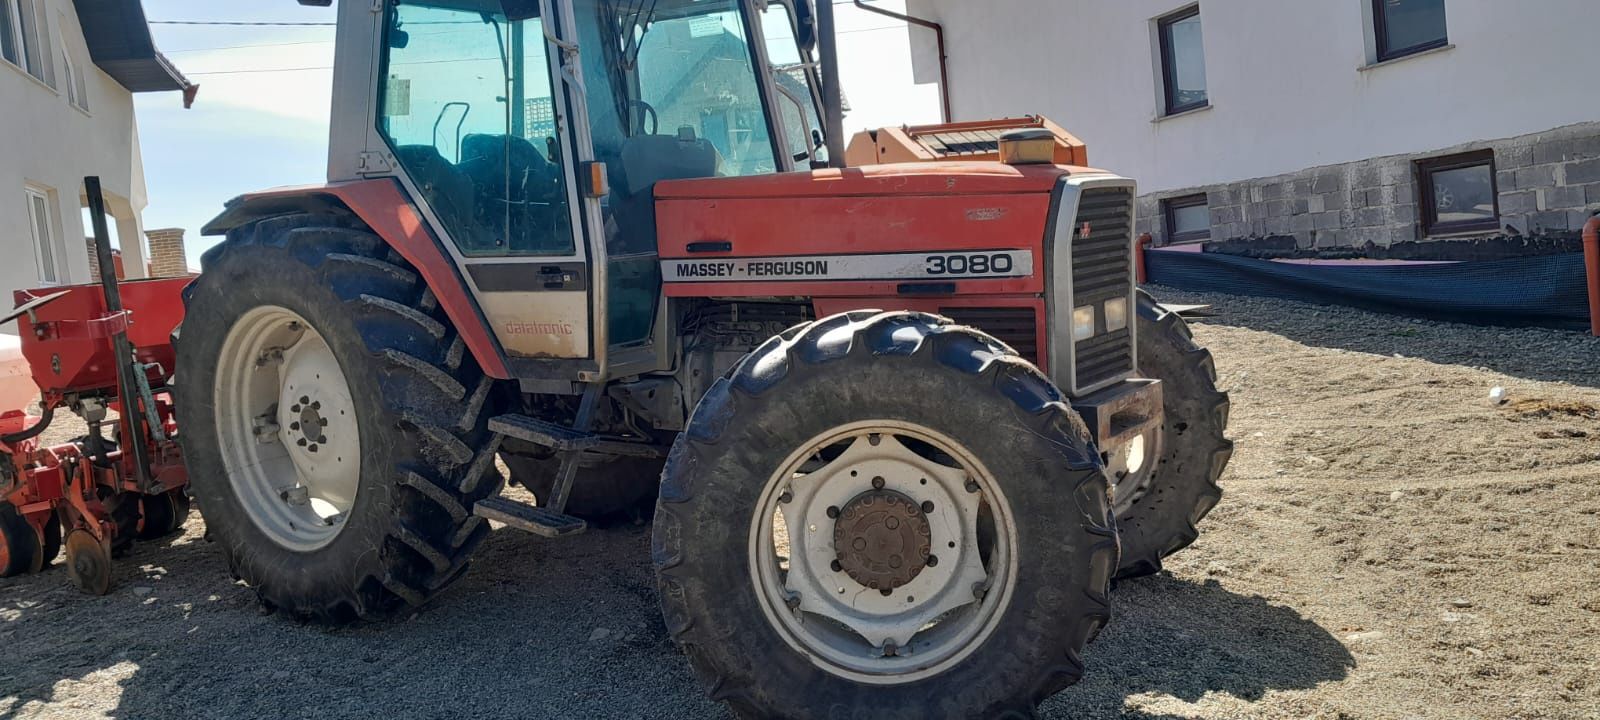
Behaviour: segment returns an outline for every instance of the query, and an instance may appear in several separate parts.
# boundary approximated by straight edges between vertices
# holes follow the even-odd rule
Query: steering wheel
[[[656,135],[659,131],[659,119],[656,109],[648,103],[642,100],[629,100],[629,107],[630,120],[637,116],[638,123],[634,129],[641,134]],[[646,118],[650,125],[646,129]]]

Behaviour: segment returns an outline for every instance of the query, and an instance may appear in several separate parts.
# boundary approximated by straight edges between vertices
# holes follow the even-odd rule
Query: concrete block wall
[[[1389,156],[1269,177],[1140,196],[1138,231],[1151,233],[1157,245],[1166,245],[1168,236],[1161,202],[1166,199],[1206,193],[1211,214],[1211,241],[1293,238],[1300,249],[1387,247],[1395,243],[1503,236],[1574,236],[1592,213],[1600,209],[1600,121],[1515,138],[1470,143],[1423,153]],[[1423,234],[1416,162],[1485,148],[1494,152],[1501,230],[1430,238]]]
[[[184,276],[190,274],[186,254],[183,229],[160,229],[147,231],[150,261],[150,276],[156,278]]]

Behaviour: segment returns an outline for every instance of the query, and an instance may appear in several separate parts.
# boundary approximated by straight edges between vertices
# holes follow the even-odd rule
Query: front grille
[[[1079,213],[1074,228],[1071,254],[1073,307],[1096,306],[1097,330],[1095,337],[1075,343],[1075,391],[1084,392],[1134,371],[1134,337],[1130,328],[1106,333],[1103,306],[1106,300],[1120,297],[1129,298],[1129,325],[1135,321],[1130,289],[1132,266],[1132,192],[1126,188],[1087,189],[1080,197]],[[1063,331],[1070,332],[1070,319]]]
[[[959,324],[977,328],[1011,346],[1022,357],[1037,364],[1039,357],[1037,320],[1034,309],[1026,307],[982,308],[961,307],[940,309],[940,313]]]

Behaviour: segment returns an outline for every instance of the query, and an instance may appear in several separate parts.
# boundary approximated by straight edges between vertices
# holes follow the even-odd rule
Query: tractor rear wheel
[[[710,694],[747,718],[816,718],[836,716],[841,708],[872,708],[875,718],[1033,717],[1040,702],[1082,676],[1080,653],[1109,618],[1108,590],[1118,551],[1105,483],[1084,424],[1042,372],[988,336],[926,314],[860,312],[818,320],[767,342],[709,390],[673,447],[664,476],[652,543],[666,625]]]
[[[206,254],[204,272],[186,292],[187,315],[176,347],[185,388],[176,402],[193,494],[233,573],[254,587],[264,605],[300,618],[331,622],[387,618],[423,603],[465,573],[469,556],[490,528],[471,508],[498,490],[500,479],[488,454],[487,405],[493,382],[482,373],[417,273],[374,234],[344,215],[302,215],[266,219],[230,232],[226,242]]]
[[[1141,375],[1162,381],[1165,423],[1143,446],[1152,450],[1132,468],[1112,462],[1113,500],[1123,551],[1118,577],[1137,577],[1160,572],[1162,559],[1190,545],[1198,538],[1198,524],[1220,499],[1222,491],[1218,481],[1232,454],[1233,444],[1225,437],[1230,407],[1229,395],[1217,388],[1214,362],[1210,352],[1196,344],[1186,322],[1176,313],[1165,310],[1149,295],[1141,291],[1138,297],[1138,356]]]

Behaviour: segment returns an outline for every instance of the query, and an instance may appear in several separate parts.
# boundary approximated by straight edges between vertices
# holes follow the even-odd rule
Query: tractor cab
[[[336,181],[388,176],[400,182],[459,269],[517,377],[603,373],[660,367],[655,338],[663,317],[653,189],[665,180],[762,175],[809,168],[827,161],[809,0],[390,0],[381,4],[381,23],[374,28],[370,5],[342,3],[331,178]]]

